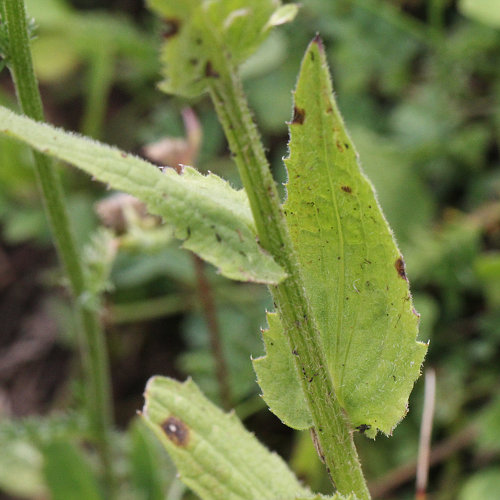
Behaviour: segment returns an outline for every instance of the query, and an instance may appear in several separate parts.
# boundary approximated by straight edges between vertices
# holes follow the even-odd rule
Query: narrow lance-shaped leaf
[[[256,232],[245,192],[232,189],[226,181],[212,174],[205,176],[187,166],[180,176],[174,169],[165,169],[163,173],[154,165],[122,151],[94,141],[15,114],[6,108],[0,107],[0,133],[20,140],[42,152],[75,165],[99,180],[108,184],[115,189],[124,191],[142,200],[153,214],[161,215],[174,229],[176,238],[184,240],[183,246],[219,268],[222,274],[231,279],[269,283],[277,283],[285,277],[285,273],[256,242]]]
[[[225,413],[208,401],[192,381],[181,383],[165,377],[153,377],[147,384],[145,395],[146,402],[143,411],[143,416],[165,447],[177,466],[181,480],[205,500],[271,500],[287,498],[291,499],[308,497],[309,491],[301,485],[282,459],[276,454],[269,451],[250,433],[246,431],[234,413]]]
[[[406,413],[408,398],[426,352],[427,345],[416,341],[419,317],[413,306],[403,259],[376,199],[373,187],[360,169],[354,147],[346,131],[335,102],[323,47],[319,39],[314,39],[303,60],[295,94],[294,114],[290,126],[290,155],[286,162],[289,178],[287,186],[288,198],[283,208],[301,266],[307,292],[320,329],[329,369],[338,399],[350,418],[352,425],[373,438],[379,429],[388,435]],[[292,357],[281,335],[282,347],[274,345],[265,358],[257,361],[256,369],[260,379],[263,372],[262,366],[267,366],[266,383],[262,386],[264,398],[279,417],[294,427],[303,428],[312,425],[306,411],[297,411],[297,401],[293,401],[293,413],[290,409],[291,402],[282,389],[273,385],[278,378],[271,376],[273,364],[285,364],[269,355],[273,352]]]
[[[184,1],[174,0],[148,0],[149,5],[165,22],[165,36],[166,42],[161,55],[166,79],[160,85],[161,89],[168,93],[190,96],[196,96],[206,90],[208,79],[222,73],[226,63],[222,60],[228,57],[228,49],[230,48],[232,64],[238,65],[254,52],[266,37],[273,26],[288,22],[294,18],[298,7],[292,4],[281,6],[279,0],[188,0]]]

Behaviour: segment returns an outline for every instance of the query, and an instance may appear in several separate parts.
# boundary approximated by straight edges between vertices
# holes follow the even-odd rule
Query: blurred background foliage
[[[276,30],[242,69],[248,94],[279,184],[287,180],[281,161],[287,150],[287,122],[291,115],[291,96],[303,51],[317,31],[324,38],[339,104],[359,152],[363,167],[375,186],[383,208],[405,256],[417,309],[421,314],[421,340],[431,340],[426,365],[437,369],[437,397],[429,491],[433,500],[500,499],[500,155],[500,1],[489,0],[305,0],[295,23]],[[284,428],[263,405],[249,359],[263,353],[259,335],[270,300],[264,287],[227,281],[179,247],[168,231],[132,207],[73,169],[61,168],[73,225],[88,262],[95,294],[105,292],[101,315],[106,325],[111,356],[116,419],[115,464],[122,499],[189,499],[168,458],[135,416],[147,378],[153,374],[192,377],[212,400],[235,411],[269,447],[281,453],[313,489],[327,492],[330,484],[307,435]],[[81,418],[82,387],[76,355],[73,322],[34,181],[29,151],[17,144],[0,139],[0,325],[0,488],[5,498],[98,499],[100,495],[93,454],[84,446],[87,430]],[[184,137],[181,109],[191,105],[201,123],[203,138],[196,166],[203,171],[211,170],[240,185],[209,99],[186,102],[159,93],[157,56],[162,26],[145,9],[140,0],[28,0],[28,11],[36,20],[33,52],[49,121],[142,155],[151,154],[147,146],[166,137]],[[412,499],[424,380],[420,380],[411,398],[409,414],[390,438],[357,439],[364,467],[375,498]],[[5,69],[0,75],[0,103],[15,108],[12,85]]]

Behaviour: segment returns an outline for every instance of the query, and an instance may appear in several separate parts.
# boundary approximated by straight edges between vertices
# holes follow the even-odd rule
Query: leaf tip
[[[313,44],[317,45],[318,48],[320,52],[324,52],[324,45],[322,39],[319,34],[320,33],[316,33],[315,37],[312,39],[311,44],[311,45]]]

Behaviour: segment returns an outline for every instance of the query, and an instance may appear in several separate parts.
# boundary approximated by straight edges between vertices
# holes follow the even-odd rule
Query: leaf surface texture
[[[288,171],[287,200],[283,207],[301,267],[307,293],[320,331],[335,392],[353,425],[373,438],[379,430],[389,435],[406,413],[409,394],[418,375],[428,345],[416,341],[419,317],[414,309],[402,257],[376,199],[373,187],[361,170],[354,147],[346,131],[335,101],[324,52],[320,39],[315,39],[304,56],[295,94],[294,112],[290,127],[290,155],[286,162]],[[297,408],[297,400],[291,402],[284,391],[274,384],[279,380],[268,372],[268,383],[262,387],[264,396],[271,408],[284,422],[294,422],[296,428],[304,428],[308,421]],[[283,348],[271,350],[266,342],[267,355],[260,363],[267,364],[269,371],[274,366],[284,366],[286,361],[275,358],[293,355],[283,342]],[[268,393],[282,398],[279,404],[267,399]]]
[[[256,243],[256,231],[245,191],[232,189],[227,182],[213,174],[203,175],[194,169],[186,166],[181,175],[169,167],[162,172],[155,165],[127,153],[84,137],[17,115],[5,108],[0,107],[0,133],[20,140],[44,153],[74,165],[115,189],[127,192],[143,201],[151,213],[162,216],[165,221],[174,228],[176,237],[184,241],[183,246],[219,268],[223,275],[232,279],[265,283],[277,283],[285,277],[284,270]]]
[[[177,467],[182,481],[196,492],[203,500],[271,500],[306,496],[310,493],[301,486],[298,480],[279,456],[269,451],[250,433],[246,431],[234,413],[225,413],[207,400],[191,380],[181,383],[165,377],[153,377],[147,384],[145,396],[146,400],[143,415],[171,456]]]

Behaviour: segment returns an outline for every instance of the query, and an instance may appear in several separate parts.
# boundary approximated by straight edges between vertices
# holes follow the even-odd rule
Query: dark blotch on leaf
[[[344,185],[345,186],[341,186],[341,188],[344,192],[348,193],[352,193],[352,188],[350,186]]]
[[[176,446],[183,447],[187,446],[189,441],[189,429],[183,421],[173,416],[169,416],[161,426],[163,430],[167,436]]]
[[[211,78],[217,78],[220,76],[218,72],[214,70],[211,61],[207,61],[204,72],[206,77]]]
[[[292,122],[292,124],[303,124],[305,119],[306,114],[304,109],[299,108],[295,106],[294,108],[294,112]]]
[[[324,47],[323,42],[318,32],[313,39],[312,42],[317,44],[320,51],[324,51]],[[311,57],[314,61],[314,56],[311,52]]]
[[[371,428],[371,425],[366,424],[362,424],[356,427],[356,429],[361,433],[363,433]]]
[[[171,19],[165,19],[164,22],[164,28],[162,34],[162,35],[164,39],[168,39],[174,36],[178,33],[180,28],[180,24],[181,24],[179,20],[174,18],[169,18]]]
[[[406,280],[407,279],[405,269],[405,265],[404,261],[402,257],[400,257],[396,260],[395,265],[395,267],[400,277]]]
[[[223,241],[222,240],[221,236],[217,233],[215,233],[215,236],[217,240],[219,243]]]

